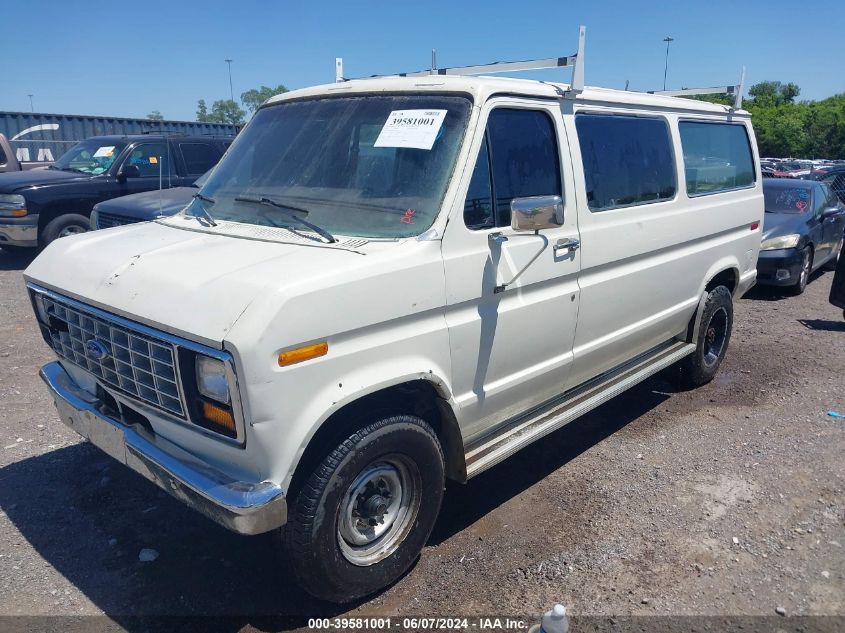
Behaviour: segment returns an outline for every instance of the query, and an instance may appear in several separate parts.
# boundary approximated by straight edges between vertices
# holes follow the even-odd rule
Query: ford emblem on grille
[[[86,342],[86,355],[92,359],[97,361],[101,361],[109,355],[108,350],[104,344],[95,339],[91,339]]]

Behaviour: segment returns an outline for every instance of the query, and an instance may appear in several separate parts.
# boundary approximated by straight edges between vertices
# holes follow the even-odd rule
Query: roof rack
[[[573,67],[570,92],[581,92],[584,88],[584,51],[586,27],[582,25],[579,29],[578,48],[574,55],[533,60],[515,61],[501,61],[488,64],[446,68],[436,68],[436,53],[432,50],[432,64],[430,69],[426,70],[384,75],[374,75],[364,78],[371,78],[397,76],[404,77],[420,77],[441,75],[456,75],[463,76],[493,74],[499,73],[565,67]],[[343,76],[343,58],[336,58],[336,83],[351,81]]]
[[[140,134],[145,135],[151,135],[174,136],[185,136],[188,134],[184,131],[161,129],[148,129],[140,132]]]
[[[740,83],[736,85],[732,85],[703,88],[686,88],[679,90],[670,90],[648,91],[648,94],[683,97],[688,96],[715,94],[726,94],[734,96],[734,102],[733,109],[739,110],[742,105],[742,93],[744,92],[745,74],[745,68],[743,65],[741,74]]]

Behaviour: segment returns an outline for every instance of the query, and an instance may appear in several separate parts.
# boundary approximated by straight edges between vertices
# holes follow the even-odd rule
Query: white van
[[[244,535],[276,530],[287,546],[293,574],[308,591],[327,600],[346,601],[378,591],[401,576],[419,556],[437,517],[446,477],[463,482],[655,373],[674,364],[693,386],[710,381],[724,358],[732,332],[732,301],[754,285],[764,206],[758,156],[748,113],[730,107],[672,97],[524,80],[435,75],[348,81],[280,94],[260,108],[189,206],[177,216],[65,238],[50,245],[25,272],[39,325],[58,358],[41,370],[64,422],[109,454],[216,521]]]

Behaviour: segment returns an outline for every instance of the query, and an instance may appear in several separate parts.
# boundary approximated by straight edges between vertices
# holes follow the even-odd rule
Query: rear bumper
[[[4,245],[28,247],[36,247],[38,244],[38,221],[39,217],[36,213],[20,218],[3,218],[0,221],[0,248]]]
[[[787,286],[795,285],[798,281],[802,265],[802,253],[795,248],[760,251],[757,263],[757,282],[762,285]]]
[[[101,402],[78,387],[59,362],[51,362],[41,369],[40,376],[51,390],[61,421],[109,455],[143,476],[179,500],[232,531],[248,535],[266,532],[283,525],[287,518],[286,501],[282,490],[278,485],[268,482],[257,483],[237,481],[223,473],[209,467],[186,453],[178,457],[165,450],[165,442],[153,442],[143,437],[139,431],[107,416],[100,411]]]

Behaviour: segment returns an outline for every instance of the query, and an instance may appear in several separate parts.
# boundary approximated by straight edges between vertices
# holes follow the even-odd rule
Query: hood
[[[5,193],[12,193],[21,188],[53,184],[64,182],[89,180],[98,177],[87,174],[45,168],[15,172],[8,172],[0,174],[0,192]]]
[[[178,212],[191,202],[192,196],[199,190],[195,187],[176,187],[169,189],[157,190],[124,196],[101,202],[94,209],[99,213],[108,213],[146,220],[150,220],[162,216],[169,216]]]
[[[230,329],[258,294],[272,292],[292,279],[301,280],[313,272],[341,271],[363,255],[342,249],[253,240],[175,228],[155,222],[147,224],[123,226],[106,231],[96,231],[55,240],[31,263],[24,273],[26,280],[102,309],[167,332],[219,348]]]
[[[798,233],[802,234],[806,232],[807,213],[794,214],[786,213],[775,213],[768,212],[764,213],[762,239],[765,240],[776,237]]]

